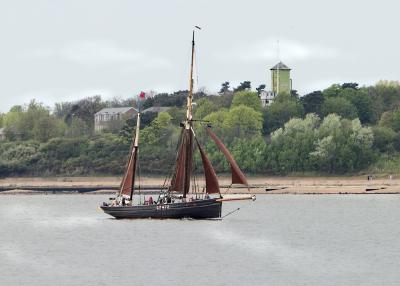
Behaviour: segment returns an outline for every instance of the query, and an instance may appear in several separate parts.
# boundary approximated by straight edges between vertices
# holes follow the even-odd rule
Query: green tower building
[[[271,76],[272,92],[276,95],[280,93],[284,93],[291,94],[292,86],[292,84],[290,76],[290,71],[291,69],[283,63],[281,62],[280,62],[270,69],[271,71]]]

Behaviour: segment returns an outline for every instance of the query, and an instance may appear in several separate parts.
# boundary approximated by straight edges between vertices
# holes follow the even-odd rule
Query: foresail
[[[217,176],[213,167],[210,161],[206,155],[203,149],[196,138],[196,142],[199,149],[203,165],[203,167],[206,183],[206,192],[210,194],[213,193],[220,193],[219,185]]]
[[[135,174],[137,154],[137,147],[133,147],[131,151],[130,157],[129,160],[124,176],[121,186],[120,193],[120,195],[125,195],[130,196],[132,191],[133,191],[133,187]]]
[[[238,165],[229,151],[219,138],[211,131],[209,127],[206,127],[206,131],[209,135],[213,141],[214,141],[230,164],[231,168],[232,178],[232,184],[242,184],[248,186],[248,183],[246,178],[242,171],[240,169]]]

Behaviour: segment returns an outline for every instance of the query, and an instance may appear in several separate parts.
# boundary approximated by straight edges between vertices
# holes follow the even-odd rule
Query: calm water
[[[226,203],[222,212],[226,213],[238,207],[242,209],[221,221],[159,220],[115,220],[96,210],[96,205],[108,197],[94,195],[2,196],[0,202],[0,285],[209,285],[399,285],[400,281],[400,195],[376,195],[306,196],[280,195],[259,196],[257,202]]]

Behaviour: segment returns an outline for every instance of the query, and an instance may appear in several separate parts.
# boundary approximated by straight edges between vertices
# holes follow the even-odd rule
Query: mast
[[[183,124],[183,128],[181,136],[181,141],[178,153],[177,158],[174,174],[171,183],[171,190],[183,193],[183,198],[185,198],[190,189],[190,185],[192,169],[193,157],[194,138],[192,125],[192,119],[193,89],[193,73],[195,50],[195,30],[193,30],[192,37],[191,57],[191,61],[189,79],[189,91],[187,99],[187,109],[186,118]],[[198,29],[202,29],[200,27],[196,26],[194,27]]]
[[[141,117],[140,111],[140,107],[139,107],[137,116],[137,120],[135,136],[134,145],[134,151],[133,149],[134,155],[133,167],[132,178],[131,189],[130,196],[130,200],[132,203],[132,200],[134,189],[135,182],[136,168],[138,156],[138,150],[139,146],[138,145],[139,141],[140,123],[140,115]]]
[[[192,118],[192,110],[193,90],[193,70],[194,62],[195,42],[195,32],[193,29],[192,38],[191,58],[190,74],[189,83],[189,92],[187,102],[187,111],[185,128],[190,130],[190,126]]]
[[[279,66],[280,60],[280,53],[279,40],[277,40],[277,50],[278,62],[278,66],[276,78],[277,87],[276,88],[276,94],[275,96],[279,94],[279,88],[280,88],[279,86],[280,82],[279,84],[280,79],[279,76],[280,64]]]
[[[187,100],[187,112],[185,126],[184,134],[186,135],[186,146],[185,167],[184,184],[183,197],[185,198],[190,189],[190,182],[192,170],[193,154],[193,144],[192,121],[192,117],[193,89],[193,84],[194,82],[193,77],[193,73],[195,50],[195,30],[193,30],[192,35],[191,60],[190,72],[189,81],[189,92]],[[198,29],[202,29],[200,27],[196,26],[194,27]]]

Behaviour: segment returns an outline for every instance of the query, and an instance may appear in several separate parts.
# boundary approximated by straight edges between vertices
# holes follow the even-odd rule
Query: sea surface
[[[240,210],[220,220],[116,220],[97,210],[97,205],[109,197],[97,195],[0,195],[0,286],[27,285],[180,285],[338,285],[400,285],[400,195],[259,195],[256,202],[245,201],[224,203],[223,215],[240,207]]]

